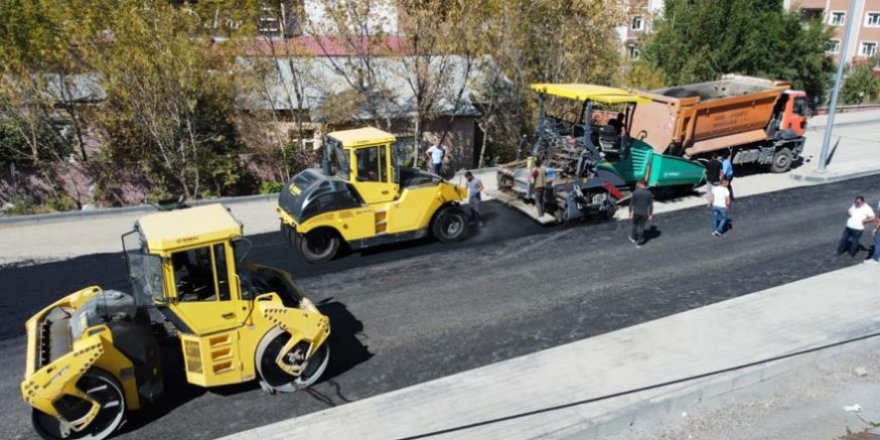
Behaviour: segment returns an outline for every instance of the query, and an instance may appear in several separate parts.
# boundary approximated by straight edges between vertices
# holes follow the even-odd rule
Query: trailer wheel
[[[258,347],[255,360],[258,372],[263,386],[278,392],[287,393],[306,388],[316,383],[326,369],[329,362],[329,345],[327,340],[307,361],[304,368],[299,376],[292,376],[280,368],[275,362],[279,352],[290,339],[291,334],[277,327],[275,327],[265,334]],[[302,356],[309,346],[307,342],[300,342],[287,356]]]
[[[498,180],[498,191],[511,191],[514,185],[514,180],[511,176],[505,175],[501,175]]]
[[[450,243],[458,241],[464,238],[467,228],[467,217],[464,211],[460,207],[454,206],[450,206],[441,209],[434,220],[432,226],[432,233],[435,238],[443,243]]]
[[[340,237],[336,232],[328,228],[321,228],[310,231],[305,234],[295,234],[294,238],[296,243],[296,247],[301,255],[308,263],[312,264],[323,263],[332,260],[335,256],[340,246]]]
[[[787,171],[790,169],[793,159],[793,154],[791,150],[787,147],[778,149],[773,156],[772,161],[770,168],[771,172],[776,173],[782,173]]]
[[[91,423],[79,432],[73,430],[54,417],[48,415],[36,409],[32,410],[32,422],[35,430],[42,439],[50,440],[65,439],[78,440],[82,439],[93,440],[100,440],[111,436],[120,426],[124,420],[125,410],[125,401],[121,386],[111,374],[95,368],[91,368],[77,381],[77,387],[92,399],[98,402],[100,406],[99,412]],[[74,419],[84,416],[90,408],[89,402],[69,396],[60,398],[68,401],[64,406],[69,418]]]

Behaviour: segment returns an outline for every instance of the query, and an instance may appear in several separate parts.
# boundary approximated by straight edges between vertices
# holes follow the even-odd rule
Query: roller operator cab
[[[323,170],[309,169],[298,174],[282,189],[277,210],[281,219],[281,232],[308,263],[321,263],[333,259],[343,242],[354,250],[384,244],[421,238],[431,234],[442,242],[454,242],[465,237],[468,217],[459,204],[467,195],[465,188],[445,181],[439,176],[399,165],[394,149],[396,138],[391,134],[375,128],[368,127],[334,132],[326,136]]]
[[[290,392],[316,382],[328,365],[330,322],[300,290],[287,272],[238,261],[242,227],[221,204],[154,214],[141,218],[123,240],[132,294],[90,286],[61,299],[30,318],[26,324],[28,344],[25,377],[20,387],[24,401],[33,408],[33,424],[40,437],[51,439],[101,439],[109,436],[121,425],[128,410],[137,410],[163,395],[161,348],[181,350],[187,382],[204,387],[236,384],[256,379],[266,391]]]

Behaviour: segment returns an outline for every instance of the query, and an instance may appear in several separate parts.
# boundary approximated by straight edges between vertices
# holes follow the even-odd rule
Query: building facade
[[[627,20],[626,25],[620,26],[616,29],[620,40],[623,44],[622,50],[626,59],[635,60],[639,59],[641,55],[641,40],[652,28],[654,18],[662,15],[665,2],[664,0],[625,0],[627,11]]]
[[[800,11],[805,21],[812,20],[820,20],[835,31],[828,45],[828,53],[834,57],[837,63],[842,57],[847,63],[856,62],[864,62],[880,52],[880,0],[784,0],[785,8],[791,11]],[[851,2],[855,2],[855,24],[849,40],[846,54],[842,53],[848,12]]]

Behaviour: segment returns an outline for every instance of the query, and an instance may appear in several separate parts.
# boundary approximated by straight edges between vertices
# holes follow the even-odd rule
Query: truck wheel
[[[44,439],[52,440],[61,439],[77,439],[100,440],[108,437],[114,433],[122,423],[125,415],[125,400],[121,387],[113,376],[101,370],[94,368],[87,371],[77,382],[77,387],[91,398],[99,403],[100,409],[94,420],[82,430],[78,432],[73,430],[54,417],[48,415],[36,409],[32,410],[32,423],[38,435]],[[64,407],[69,418],[75,420],[85,415],[90,408],[90,404],[83,400],[69,396],[60,398],[66,401]]]
[[[302,372],[299,376],[290,375],[279,367],[275,362],[281,350],[290,339],[291,334],[274,326],[262,339],[257,349],[255,362],[263,385],[274,391],[286,393],[306,388],[316,383],[326,369],[329,362],[329,345],[327,340],[307,361]],[[303,355],[308,348],[309,344],[301,341],[287,356],[293,358]]]
[[[607,198],[604,203],[604,207],[603,212],[605,220],[612,220],[615,216],[617,209],[617,205],[612,202]]]
[[[467,227],[467,217],[463,210],[459,207],[445,207],[437,215],[432,225],[432,233],[437,240],[443,243],[449,243],[459,241],[464,238]]]
[[[782,148],[777,150],[773,156],[772,161],[770,168],[771,172],[776,173],[782,173],[787,171],[790,169],[793,159],[793,155],[792,151],[788,148]]]
[[[323,263],[332,260],[335,256],[340,246],[340,237],[333,230],[326,228],[319,228],[304,234],[296,234],[295,238],[298,251],[307,262],[312,264]]]

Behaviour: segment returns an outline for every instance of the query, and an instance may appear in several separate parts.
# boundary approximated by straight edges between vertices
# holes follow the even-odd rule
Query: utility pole
[[[833,129],[836,110],[848,49],[850,37],[854,26],[857,21],[855,16],[856,3],[862,0],[850,0],[849,9],[846,16],[846,27],[842,44],[839,54],[839,62],[835,77],[834,87],[829,108],[828,118],[824,135],[823,143],[821,148],[817,172],[821,173],[825,173],[829,146]]]

